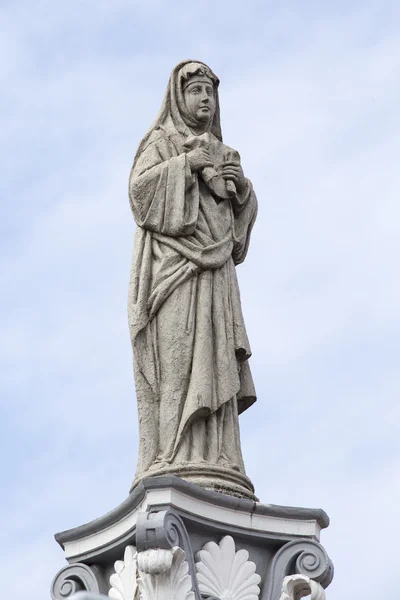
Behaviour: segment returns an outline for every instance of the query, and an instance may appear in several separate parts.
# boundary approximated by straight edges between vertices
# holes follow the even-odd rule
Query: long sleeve
[[[234,217],[234,240],[233,257],[235,264],[239,264],[243,262],[246,256],[250,240],[250,234],[256,218],[258,206],[256,196],[251,183],[248,179],[247,185],[243,193],[235,195],[231,200]]]
[[[199,206],[199,193],[197,176],[192,175],[185,153],[174,157],[175,150],[167,139],[160,138],[150,143],[140,156],[131,173],[129,185],[129,193],[132,210],[136,221],[139,226],[171,237],[178,237],[192,234],[197,223]]]

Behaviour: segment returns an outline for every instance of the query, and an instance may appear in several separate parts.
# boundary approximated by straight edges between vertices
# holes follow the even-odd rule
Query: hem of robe
[[[174,457],[178,451],[182,440],[186,434],[189,427],[196,421],[200,419],[206,419],[216,412],[225,404],[226,404],[234,398],[229,398],[220,404],[214,410],[208,407],[202,407],[191,413],[189,417],[179,426],[175,444],[172,457]],[[236,399],[238,410],[238,414],[240,414],[254,403],[257,399],[255,395],[250,396],[243,396]]]

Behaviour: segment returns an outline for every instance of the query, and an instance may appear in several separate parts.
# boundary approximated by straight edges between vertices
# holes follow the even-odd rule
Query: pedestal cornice
[[[329,526],[329,518],[323,510],[272,505],[233,497],[207,490],[173,476],[162,476],[143,480],[134,490],[127,499],[116,508],[97,519],[81,526],[56,534],[55,538],[64,550],[67,562],[98,562],[120,553],[123,548],[134,540],[135,536],[137,517],[140,512],[152,512],[173,508],[186,523],[199,524],[210,529],[224,527],[226,531],[234,535],[242,533],[258,538],[284,542],[298,538],[307,538],[319,541],[321,529]]]

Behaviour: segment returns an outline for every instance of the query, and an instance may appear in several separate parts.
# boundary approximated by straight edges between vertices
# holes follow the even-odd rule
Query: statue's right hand
[[[197,171],[206,167],[213,167],[213,163],[209,154],[208,150],[204,148],[197,148],[187,153],[187,157],[190,167],[192,171]]]

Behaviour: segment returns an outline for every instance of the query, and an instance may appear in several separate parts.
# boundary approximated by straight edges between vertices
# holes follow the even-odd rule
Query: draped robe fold
[[[248,362],[251,352],[242,314],[235,265],[244,261],[257,209],[256,197],[249,181],[244,192],[235,194],[228,200],[218,201],[199,174],[191,172],[183,146],[185,137],[159,126],[151,135],[133,167],[129,183],[131,207],[137,224],[134,247],[128,306],[130,331],[133,349],[140,439],[136,482],[147,474],[155,474],[167,465],[211,463],[244,472],[239,436],[238,415],[255,401],[255,392]],[[210,148],[217,160],[228,147],[211,135],[212,142]]]

